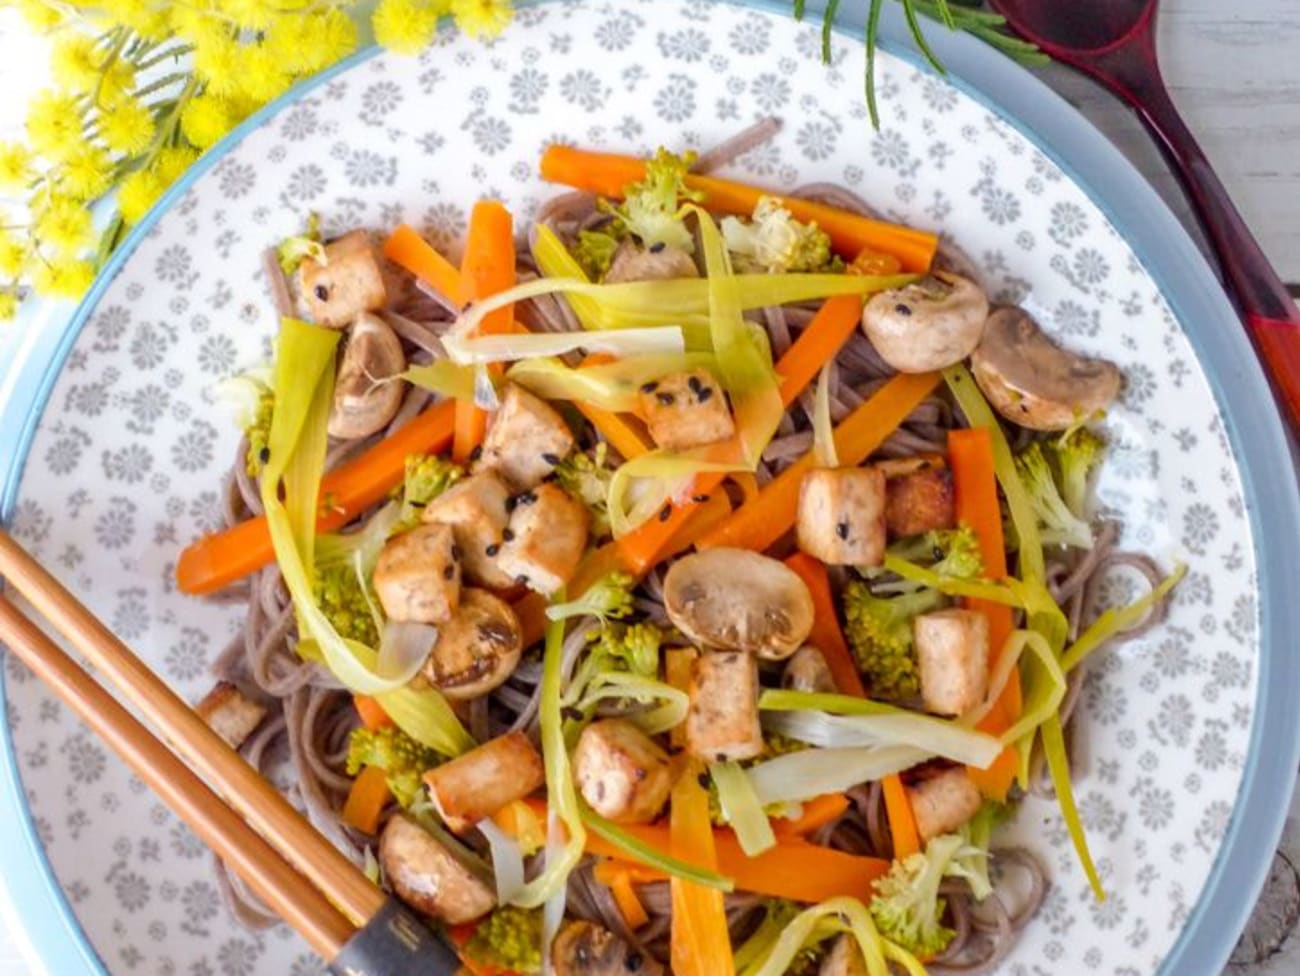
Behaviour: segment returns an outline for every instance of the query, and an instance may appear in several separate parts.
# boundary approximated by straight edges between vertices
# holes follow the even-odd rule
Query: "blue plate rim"
[[[1083,189],[1119,231],[1159,287],[1196,352],[1225,421],[1226,431],[1240,470],[1257,560],[1260,634],[1259,687],[1247,761],[1238,798],[1207,882],[1157,976],[1218,976],[1250,914],[1282,832],[1300,758],[1300,711],[1286,707],[1286,689],[1300,686],[1300,655],[1286,653],[1286,637],[1300,629],[1300,602],[1286,600],[1287,557],[1300,544],[1300,502],[1292,444],[1252,348],[1214,274],[1182,225],[1127,159],[1076,110],[1031,73],[969,36],[949,33],[933,25],[927,35],[954,85],[1014,127]],[[13,382],[0,419],[0,525],[10,520],[35,429],[69,352],[111,281],[158,220],[211,168],[270,117],[328,81],[375,56],[379,49],[369,46],[294,88],[251,116],[199,160],[154,206],[119,248],[65,326],[20,349],[12,368],[47,359],[46,367]],[[25,799],[8,722],[0,723],[0,878],[39,878],[39,887],[27,885],[17,906],[29,944],[48,971],[65,976],[109,976],[53,874]],[[881,22],[881,47],[919,67],[926,67],[897,8],[889,8]],[[838,11],[837,33],[856,38],[865,17],[866,0],[849,0]],[[789,8],[778,0],[716,0],[730,5],[789,15]],[[822,4],[810,4],[810,19],[818,19]],[[0,701],[5,696],[4,677],[0,671]]]

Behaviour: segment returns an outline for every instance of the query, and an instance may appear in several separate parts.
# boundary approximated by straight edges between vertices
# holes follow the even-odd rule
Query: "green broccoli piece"
[[[245,458],[246,469],[250,478],[257,478],[269,459],[269,436],[275,399],[273,391],[269,387],[265,387],[258,397],[253,413],[243,430],[248,446]]]
[[[357,728],[350,734],[346,764],[347,775],[356,776],[364,766],[374,766],[385,771],[390,792],[403,808],[410,808],[423,794],[423,774],[442,762],[442,757],[435,751],[419,743],[394,725],[375,730]]]
[[[1058,439],[1046,442],[1045,446],[1055,461],[1060,478],[1061,493],[1066,506],[1081,519],[1086,517],[1089,481],[1094,468],[1101,459],[1107,445],[1099,436],[1085,426],[1077,426],[1069,430]]]
[[[963,878],[967,881],[976,900],[981,901],[993,892],[993,888],[989,872],[989,851],[993,828],[1007,816],[1007,809],[1004,805],[989,801],[983,804],[972,819],[962,826],[958,832],[963,841],[963,846],[954,856],[946,870],[947,876]]]
[[[1093,533],[1088,523],[1073,512],[1061,496],[1049,460],[1041,442],[1034,442],[1015,458],[1016,469],[1028,493],[1037,519],[1041,527],[1042,541],[1046,544],[1057,544],[1087,549],[1093,546]]]
[[[572,253],[590,279],[598,282],[608,273],[615,253],[621,241],[621,235],[613,228],[604,231],[581,230]]]
[[[684,188],[684,178],[697,157],[693,151],[678,156],[661,147],[653,159],[647,162],[645,178],[624,188],[624,203],[617,205],[605,204],[603,208],[614,218],[612,229],[614,236],[633,235],[647,248],[665,244],[691,254],[694,250],[693,235],[682,219],[680,200],[700,201],[704,194]]]
[[[874,596],[864,582],[850,582],[844,592],[845,635],[875,697],[893,700],[905,700],[916,697],[920,691],[919,671],[912,636],[912,619],[920,614],[943,606],[944,598],[938,591],[926,588],[888,598]]]
[[[317,605],[337,632],[345,638],[357,641],[370,647],[376,647],[379,640],[379,627],[369,596],[364,590],[353,565],[345,561],[316,566],[313,593]]]
[[[574,451],[555,468],[556,482],[572,496],[584,504],[590,514],[592,534],[597,537],[607,534],[609,530],[608,511],[609,484],[615,470],[607,465],[607,445],[603,441],[598,443],[592,453]]]
[[[436,455],[413,454],[406,458],[403,484],[400,490],[402,505],[401,515],[391,534],[398,534],[418,524],[422,510],[435,498],[465,476],[465,470],[451,461]]]
[[[286,276],[291,276],[296,272],[304,259],[309,257],[321,264],[326,263],[326,254],[321,236],[319,214],[313,213],[309,216],[307,228],[304,234],[287,238],[278,245],[276,251],[278,263]]]
[[[594,638],[592,650],[587,660],[598,659],[598,670],[621,670],[644,676],[655,676],[658,672],[660,647],[664,639],[664,632],[653,623],[639,622],[632,624],[606,623]]]
[[[615,571],[607,575],[592,585],[576,600],[549,606],[546,611],[547,619],[554,621],[564,620],[578,616],[596,616],[605,624],[611,619],[626,618],[633,610],[632,590],[637,582],[630,574]]]
[[[541,909],[524,909],[508,905],[496,909],[478,924],[464,948],[465,955],[480,964],[516,974],[533,974],[541,971],[542,961],[543,920]]]
[[[936,530],[903,540],[890,546],[888,550],[889,555],[919,564],[927,564],[932,571],[944,576],[963,579],[975,579],[984,576],[984,569],[978,537],[969,526],[963,525],[955,529]]]
[[[813,223],[801,223],[774,198],[763,196],[756,205],[751,220],[747,222],[734,217],[723,218],[721,229],[729,251],[738,258],[737,265],[744,270],[753,269],[777,274],[782,273],[842,270],[842,265],[832,256],[830,237]]]

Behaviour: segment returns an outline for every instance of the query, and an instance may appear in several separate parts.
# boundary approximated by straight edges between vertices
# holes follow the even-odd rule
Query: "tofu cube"
[[[491,418],[480,454],[473,466],[474,472],[493,471],[499,474],[517,491],[534,488],[553,473],[555,468],[574,448],[575,440],[568,426],[558,412],[543,400],[516,384],[507,384],[499,406]]]
[[[647,249],[626,238],[617,247],[609,268],[602,281],[606,283],[693,278],[699,277],[699,271],[694,259],[684,251],[670,246],[660,246],[658,250]]]
[[[488,554],[498,552],[509,518],[510,488],[494,473],[486,471],[464,479],[430,502],[422,514],[422,521],[427,524],[444,524],[452,527],[464,577],[470,584],[503,590],[513,585],[513,578],[500,568],[495,555]]]
[[[981,613],[966,609],[952,608],[919,615],[913,620],[913,636],[917,657],[923,704],[930,713],[944,715],[960,715],[980,704],[987,693],[990,649],[988,619]]]
[[[398,814],[389,819],[380,838],[378,858],[386,878],[402,901],[422,913],[450,925],[464,924],[480,918],[496,906],[496,898],[489,885],[423,828],[404,814]]]
[[[828,565],[878,566],[882,563],[886,544],[885,511],[886,486],[884,474],[872,467],[829,468],[815,469],[805,474],[801,482],[796,531],[798,548]]]
[[[868,976],[861,948],[852,934],[844,932],[836,938],[830,950],[823,958],[817,972],[817,976]]]
[[[885,516],[889,536],[896,538],[912,536],[935,530],[950,529],[956,525],[954,485],[951,474],[946,468],[928,467],[911,473],[887,478]]]
[[[380,256],[364,230],[355,230],[324,246],[326,261],[322,263],[310,257],[303,260],[299,270],[300,285],[313,319],[319,325],[331,328],[345,328],[362,313],[382,309],[388,302],[388,291],[385,281]]]
[[[574,576],[585,551],[588,538],[589,513],[583,505],[554,483],[545,483],[512,498],[513,507],[497,559],[498,567],[516,582],[542,594],[554,593]]]
[[[980,808],[983,800],[979,790],[962,767],[954,767],[906,788],[912,807],[921,841],[926,842],[937,836],[954,831],[970,820]]]
[[[390,539],[384,546],[374,569],[373,585],[387,617],[393,621],[440,624],[449,620],[459,605],[461,574],[452,527],[442,524],[423,525]]]
[[[689,690],[690,703],[686,720],[686,748],[691,755],[709,762],[747,759],[759,756],[764,747],[759,718],[758,702],[759,684],[757,658],[744,652],[721,652],[705,651],[693,662]]]
[[[580,735],[573,755],[574,775],[585,801],[597,812],[611,820],[621,823],[649,823],[657,817],[667,799],[672,783],[668,753],[630,721],[615,718],[593,722]]]
[[[678,451],[726,440],[735,435],[735,427],[725,393],[717,378],[708,370],[699,369],[686,372],[672,373],[641,387],[640,405],[650,433],[657,446],[670,451]]]
[[[451,830],[461,834],[511,802],[522,799],[545,784],[545,775],[542,759],[528,737],[521,732],[512,732],[491,740],[426,773],[424,779],[434,802]]]
[[[195,707],[195,712],[233,749],[238,750],[264,719],[267,709],[262,705],[244,696],[235,685],[228,682],[219,682]]]

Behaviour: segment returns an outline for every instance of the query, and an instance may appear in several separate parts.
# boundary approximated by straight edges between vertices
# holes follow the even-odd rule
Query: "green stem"
[[[194,47],[190,45],[183,45],[166,49],[145,60],[140,61],[136,66],[138,70],[146,70],[170,58],[179,58],[193,51]]]
[[[183,80],[191,78],[191,76],[183,72],[173,72],[158,79],[141,89],[133,93],[135,98],[140,99],[154,92],[167,86]]]
[[[126,28],[119,28],[114,31],[116,36],[100,70],[101,74],[90,101],[92,105],[98,106],[104,83],[109,73],[121,54],[132,34]]]
[[[120,214],[116,214],[101,236],[94,260],[94,266],[97,270],[103,266],[108,257],[119,243],[125,229],[125,223]]]

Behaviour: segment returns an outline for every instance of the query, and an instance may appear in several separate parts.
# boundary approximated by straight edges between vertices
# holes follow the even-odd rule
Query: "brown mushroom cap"
[[[965,359],[979,343],[988,311],[988,301],[982,290],[971,280],[949,272],[936,271],[903,287],[878,293],[869,300],[863,310],[862,329],[882,359],[899,372],[918,373],[945,368]]]
[[[1118,366],[1106,360],[1086,357],[1062,348],[1044,333],[1030,315],[1020,308],[1009,307],[996,310],[988,319],[981,343],[972,355],[971,363],[976,382],[999,414],[1019,426],[1042,431],[1062,430],[1104,411],[1119,395],[1123,378]]]
[[[485,590],[468,587],[461,591],[459,606],[450,621],[440,627],[438,637],[424,671],[424,677],[450,699],[470,699],[485,694],[503,683],[518,665],[522,650],[522,629],[518,617],[509,604]]]
[[[676,561],[664,577],[664,604],[670,620],[684,635],[706,647],[753,653],[764,659],[780,660],[790,656],[801,646],[813,626],[813,603],[808,588],[796,573],[777,560],[747,550],[722,547],[703,550]]]
[[[328,431],[331,436],[350,439],[368,436],[384,428],[395,417],[405,395],[405,382],[393,378],[405,371],[406,362],[399,337],[383,320],[373,315],[363,313],[351,327],[339,366],[335,388],[334,403],[328,423]]]

